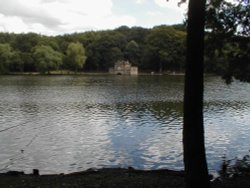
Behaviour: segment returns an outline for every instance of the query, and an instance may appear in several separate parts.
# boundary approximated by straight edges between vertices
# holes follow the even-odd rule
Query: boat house
[[[138,67],[130,65],[132,64],[127,61],[122,60],[118,61],[114,64],[114,67],[109,68],[109,73],[119,75],[138,75]]]

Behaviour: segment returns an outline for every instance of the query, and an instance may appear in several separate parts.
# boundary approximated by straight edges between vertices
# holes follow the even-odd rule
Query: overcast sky
[[[12,32],[19,33],[34,32],[49,35],[56,35],[60,34],[93,30],[113,29],[125,24],[130,27],[134,26],[151,27],[158,25],[165,24],[169,25],[171,24],[182,23],[186,9],[186,4],[180,7],[176,6],[179,0],[169,0],[169,3],[165,0],[0,0],[0,32]]]

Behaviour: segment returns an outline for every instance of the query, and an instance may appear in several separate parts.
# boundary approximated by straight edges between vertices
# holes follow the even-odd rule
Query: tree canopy
[[[113,30],[99,31],[92,31],[80,33],[67,34],[53,37],[49,36],[45,36],[33,33],[22,34],[4,33],[0,33],[0,44],[8,44],[12,51],[15,55],[13,60],[8,60],[12,62],[12,66],[5,66],[6,71],[1,71],[1,73],[16,72],[27,72],[40,71],[45,64],[40,61],[37,61],[37,55],[34,57],[34,49],[38,46],[47,46],[46,50],[50,51],[53,50],[61,54],[64,62],[59,64],[59,69],[68,69],[74,71],[80,71],[105,72],[118,60],[126,59],[130,61],[133,65],[137,65],[141,71],[160,71],[159,65],[162,64],[162,71],[183,71],[183,61],[185,54],[185,34],[184,26],[171,26],[164,25],[149,29],[138,27],[134,27],[130,28],[125,25]],[[168,54],[162,51],[167,50]],[[156,36],[158,35],[162,37],[162,38]],[[163,49],[158,51],[161,47]]]
[[[36,63],[36,68],[39,72],[43,74],[47,72],[49,75],[49,71],[58,69],[62,63],[62,54],[56,51],[49,46],[43,45],[37,45],[39,46],[35,46],[33,50],[33,56]]]
[[[10,63],[12,55],[12,50],[10,45],[6,43],[4,44],[0,44],[0,73],[7,73],[9,71]]]
[[[68,46],[66,53],[66,62],[68,66],[68,68],[77,72],[78,69],[82,68],[85,63],[85,62],[87,58],[85,54],[85,50],[82,44],[78,42],[71,42]]]
[[[206,64],[210,64],[207,68],[211,71],[215,72],[223,76],[224,79],[229,83],[235,78],[244,81],[250,82],[250,52],[250,8],[250,4],[248,0],[227,1],[223,0],[212,0],[208,2],[206,10],[206,30],[208,31],[206,47],[207,59]]]
[[[32,33],[21,34],[7,33],[0,33],[0,45],[8,44],[11,50],[12,55],[7,57],[8,63],[1,63],[2,68],[1,73],[22,72],[29,72],[38,71],[38,62],[34,59],[33,52],[34,47],[39,46],[48,46],[63,56],[63,62],[59,65],[58,69],[68,69],[74,71],[106,72],[113,65],[115,61],[125,59],[138,66],[140,71],[147,72],[184,72],[185,65],[186,45],[186,24],[178,24],[176,25],[162,25],[151,28],[133,27],[122,26],[112,30],[96,31],[92,31],[54,36],[48,36]],[[250,32],[249,27],[250,7],[246,0],[238,0],[233,2],[222,0],[208,0],[206,7],[205,47],[205,66],[204,68],[206,73],[214,73],[222,76],[229,82],[234,78],[244,81],[250,81],[249,74],[249,48]],[[78,49],[82,56],[73,56],[73,49]],[[82,45],[83,49],[80,49]]]

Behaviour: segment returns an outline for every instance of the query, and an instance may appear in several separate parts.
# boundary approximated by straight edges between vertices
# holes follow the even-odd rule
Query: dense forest
[[[156,26],[152,28],[132,27],[122,26],[113,30],[97,31],[90,31],[79,33],[68,34],[57,36],[46,36],[34,33],[24,33],[20,34],[8,33],[0,33],[0,73],[5,74],[29,72],[39,72],[43,74],[48,74],[54,70],[69,70],[73,72],[81,71],[88,72],[107,72],[109,67],[113,66],[114,62],[124,59],[139,67],[139,72],[184,72],[186,52],[186,24],[170,25],[164,25]],[[245,72],[244,79],[248,79],[248,72],[250,72],[250,40],[249,33],[238,28],[233,28],[232,24],[236,23],[239,25],[238,19],[244,20],[234,15],[241,15],[248,14],[247,9],[239,10],[239,7],[226,4],[221,4],[214,6],[215,8],[207,8],[207,16],[205,46],[205,72],[210,73],[218,73],[226,78],[230,79],[232,75],[241,78],[241,74]]]
[[[56,70],[61,69],[65,70],[80,71],[106,72],[109,67],[113,65],[115,61],[123,59],[129,60],[133,65],[137,65],[141,71],[182,71],[185,57],[185,43],[186,33],[184,27],[180,26],[158,26],[151,29],[147,29],[139,27],[134,27],[130,28],[126,26],[122,26],[114,30],[98,31],[92,31],[81,33],[68,34],[61,36],[48,36],[32,33],[22,34],[4,33],[0,33],[0,73],[21,72],[33,72],[38,71],[42,73],[46,73],[51,70]]]

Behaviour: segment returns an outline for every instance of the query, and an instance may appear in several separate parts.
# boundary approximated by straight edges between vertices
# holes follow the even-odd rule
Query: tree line
[[[39,72],[43,74],[49,74],[51,70],[56,70],[65,69],[75,71],[75,72],[82,68],[84,64],[86,59],[86,55],[85,50],[83,46],[80,42],[68,42],[65,50],[61,50],[58,42],[56,37],[50,37],[37,34],[33,33],[22,34],[4,33],[0,33],[0,74],[8,74],[14,72]]]
[[[99,31],[90,31],[81,33],[67,34],[59,36],[46,36],[34,33],[19,34],[9,33],[0,33],[0,73],[23,72],[33,72],[37,71],[43,73],[49,73],[49,71],[63,69],[75,71],[84,71],[105,72],[118,60],[127,59],[134,65],[138,66],[141,70],[150,71],[164,71],[169,70],[182,71],[184,66],[185,44],[185,40],[186,34],[184,26],[181,25],[177,26],[157,26],[151,29],[139,27],[134,27],[130,28],[125,25],[113,30]]]
[[[140,71],[151,72],[183,72],[185,67],[186,47],[186,29],[184,24],[168,26],[163,25],[148,29],[140,27],[132,27],[122,26],[114,30],[98,31],[92,31],[81,33],[68,34],[60,36],[46,36],[34,33],[21,34],[7,33],[0,33],[0,74],[6,74],[16,72],[33,72],[48,73],[53,70],[69,70],[74,71],[105,72],[118,60],[124,59],[130,61],[133,65],[138,66]],[[205,72],[222,74],[226,76],[229,70],[229,64],[239,60],[240,56],[243,65],[245,60],[249,59],[249,37],[233,35],[230,40],[227,37],[224,42],[218,43],[217,37],[223,37],[216,34],[207,32],[206,39],[205,68]]]
[[[122,26],[113,30],[96,31],[92,31],[54,36],[46,36],[34,33],[23,33],[19,34],[9,33],[0,33],[0,74],[7,74],[17,72],[38,72],[46,74],[53,70],[69,70],[75,72],[79,71],[98,72],[107,72],[109,68],[118,60],[129,60],[133,65],[138,66],[140,71],[149,72],[184,72],[185,68],[186,48],[186,37],[187,33],[185,24],[170,25],[164,25],[156,26],[152,28],[132,27]],[[212,4],[210,3],[206,10],[205,57],[205,72],[210,73],[215,73],[223,75],[229,82],[233,75],[243,80],[249,77],[247,72],[250,68],[248,64],[250,57],[249,48],[250,50],[249,23],[249,14],[248,7],[244,6],[236,6],[221,0],[217,0]],[[245,27],[239,28],[239,23],[245,24]],[[238,71],[243,69],[247,71]]]

